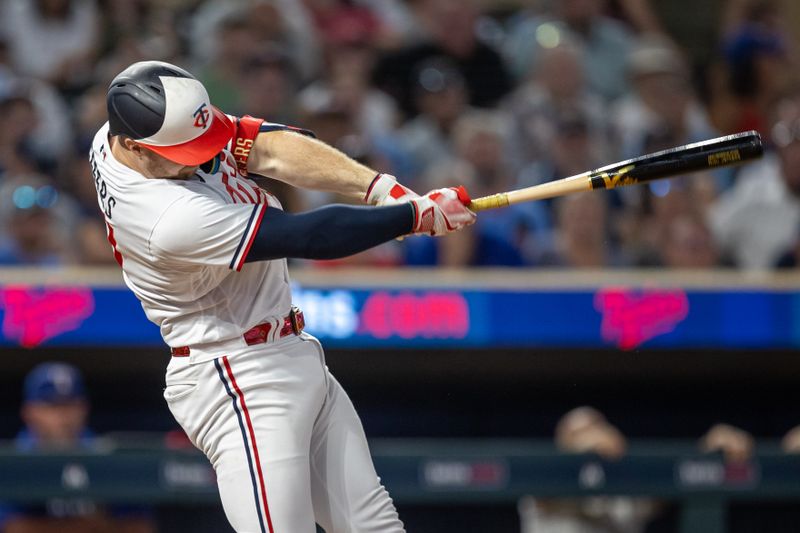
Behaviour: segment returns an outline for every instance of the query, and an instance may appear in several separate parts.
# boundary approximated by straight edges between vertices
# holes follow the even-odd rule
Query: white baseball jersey
[[[106,221],[109,241],[122,268],[125,282],[140,300],[148,318],[159,326],[164,341],[172,347],[201,345],[236,338],[252,326],[288,314],[291,302],[286,259],[244,263],[267,206],[280,207],[279,202],[239,171],[229,144],[210,164],[202,166],[191,178],[184,180],[147,178],[116,160],[110,148],[107,123],[97,132],[92,145],[90,157],[99,202]]]

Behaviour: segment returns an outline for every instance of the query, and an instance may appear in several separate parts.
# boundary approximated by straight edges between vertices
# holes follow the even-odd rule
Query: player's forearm
[[[279,131],[259,134],[256,138],[255,144],[248,161],[249,172],[274,178],[294,186],[316,190],[334,192],[363,199],[365,193],[377,172],[350,158],[338,150],[320,141],[294,132]]]
[[[245,262],[283,258],[334,259],[350,256],[409,233],[414,229],[415,209],[410,203],[385,207],[370,207],[333,205],[298,214],[290,214],[274,208],[267,209]]]

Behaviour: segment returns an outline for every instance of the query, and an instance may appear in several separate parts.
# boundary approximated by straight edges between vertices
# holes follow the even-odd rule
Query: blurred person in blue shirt
[[[69,364],[57,362],[46,362],[35,367],[27,376],[24,383],[21,417],[25,425],[16,438],[15,445],[20,452],[42,451],[65,451],[91,448],[96,438],[88,427],[89,405],[82,376],[77,368]],[[105,507],[85,498],[52,498],[38,505],[0,504],[0,531],[7,533],[153,533],[155,529],[147,509],[120,506]]]

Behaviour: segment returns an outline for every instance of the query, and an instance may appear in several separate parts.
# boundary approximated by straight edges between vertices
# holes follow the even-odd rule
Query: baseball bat
[[[691,172],[714,169],[727,166],[737,165],[760,157],[763,153],[761,136],[753,130],[685,145],[633,158],[580,174],[525,188],[473,199],[468,207],[474,211],[497,208],[519,203],[556,197],[578,192],[599,189],[612,189],[669,177]]]

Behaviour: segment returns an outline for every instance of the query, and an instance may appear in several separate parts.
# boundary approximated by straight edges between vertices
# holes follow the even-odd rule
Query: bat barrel
[[[606,167],[592,173],[590,179],[592,189],[610,189],[688,173],[714,169],[739,164],[760,157],[763,153],[763,146],[759,133],[751,131],[663,151]]]
[[[695,172],[708,170],[740,164],[760,157],[763,153],[762,141],[759,134],[753,130],[728,136],[677,147],[609,165],[593,171],[526,188],[474,199],[468,206],[475,211],[496,208],[518,203],[555,197],[582,191],[596,189],[610,189]]]

